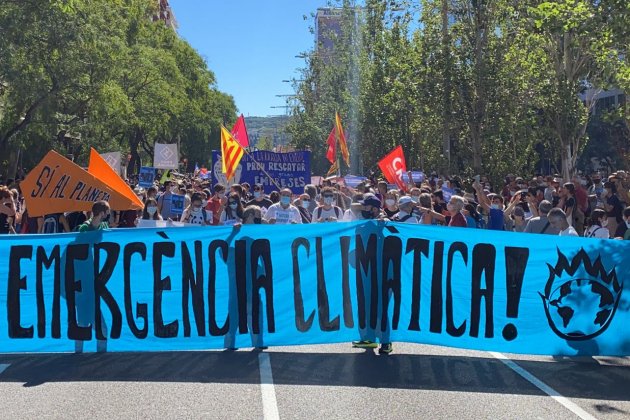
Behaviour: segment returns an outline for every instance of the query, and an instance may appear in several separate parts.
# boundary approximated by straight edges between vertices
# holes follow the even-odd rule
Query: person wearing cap
[[[529,219],[527,223],[523,232],[528,233],[533,233],[554,235],[558,235],[559,231],[555,227],[551,226],[547,217],[549,212],[553,208],[551,202],[544,200],[538,205],[538,211],[540,216]]]
[[[407,196],[401,196],[398,201],[398,211],[391,220],[396,222],[412,224],[418,224],[419,222],[417,218],[413,213],[413,211],[415,204],[411,197]]]
[[[385,217],[381,211],[382,201],[372,193],[365,193],[363,199],[360,203],[363,207],[361,212],[362,218],[367,220],[374,219],[381,219]]]

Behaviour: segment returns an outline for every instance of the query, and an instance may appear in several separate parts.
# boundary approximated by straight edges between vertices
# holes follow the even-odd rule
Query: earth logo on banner
[[[582,248],[570,262],[567,257],[558,250],[558,261],[555,268],[548,264],[550,276],[545,288],[544,294],[540,292],[549,324],[556,335],[568,341],[582,341],[591,339],[603,333],[609,326],[615,314],[620,301],[624,283],[619,284],[615,267],[607,272],[599,256],[593,263],[587,254]]]

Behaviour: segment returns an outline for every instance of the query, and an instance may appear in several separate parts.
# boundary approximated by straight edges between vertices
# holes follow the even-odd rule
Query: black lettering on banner
[[[326,332],[339,330],[340,326],[340,315],[331,321],[330,318],[330,308],[324,273],[324,269],[322,243],[322,237],[316,237],[316,248],[317,270],[317,290],[318,312],[319,325],[321,330],[322,331]]]
[[[355,253],[356,261],[356,276],[358,304],[359,322],[360,329],[365,329],[366,325],[365,290],[363,278],[363,273],[371,275],[371,283],[370,292],[371,296],[370,317],[370,327],[375,330],[377,321],[378,287],[377,256],[377,239],[376,235],[372,234],[368,238],[367,247],[363,245],[362,235],[356,235],[356,249]]]
[[[407,254],[413,251],[413,266],[412,289],[411,315],[408,330],[413,331],[420,331],[421,288],[422,259],[421,254],[428,258],[429,246],[429,241],[424,239],[411,238],[407,241],[406,252]]]
[[[253,334],[260,334],[260,290],[265,289],[266,309],[268,329],[270,333],[275,333],[275,322],[273,298],[273,274],[271,258],[271,246],[269,240],[263,239],[258,239],[253,242],[251,248],[251,254],[250,258],[252,279],[252,312]],[[263,262],[264,275],[258,275],[258,263],[261,258]]]
[[[453,293],[452,288],[452,279],[453,261],[455,253],[459,252],[463,259],[465,265],[468,261],[468,249],[466,244],[462,242],[455,242],[450,246],[448,254],[447,267],[446,292],[446,332],[453,337],[460,337],[465,334],[466,326],[466,321],[464,320],[459,327],[455,327],[454,322]]]
[[[31,193],[31,197],[35,198],[36,197],[38,196],[44,187],[42,180],[43,175],[46,179],[48,177],[50,173],[50,169],[48,166],[44,166],[41,171],[36,182],[37,188],[36,192],[34,189]]]
[[[179,326],[177,319],[165,326],[162,313],[162,297],[164,290],[171,290],[171,277],[162,278],[162,262],[163,257],[173,258],[175,255],[175,244],[172,242],[157,242],[153,244],[153,263],[154,285],[153,313],[154,325],[154,335],[159,338],[170,338],[177,337]]]
[[[308,240],[304,238],[296,238],[293,242],[291,247],[293,268],[294,301],[295,313],[295,322],[297,330],[301,332],[306,332],[311,328],[314,320],[315,313],[314,309],[310,314],[308,320],[305,320],[304,316],[304,304],[302,296],[300,273],[300,262],[298,258],[298,251],[300,247],[304,247],[306,250],[307,257],[309,257],[310,249],[310,244]]]
[[[436,241],[434,247],[433,271],[431,287],[431,304],[430,327],[430,332],[437,333],[442,333],[443,308],[442,281],[443,279],[443,265],[444,241]]]
[[[389,236],[385,238],[382,255],[383,262],[382,267],[382,305],[381,326],[381,331],[386,331],[388,320],[388,314],[390,295],[390,290],[394,299],[394,308],[392,322],[392,329],[397,330],[400,316],[401,294],[401,269],[402,247],[402,242],[398,236]],[[390,265],[392,266],[392,275],[390,279],[388,274]]]
[[[343,305],[344,325],[348,328],[354,328],[353,311],[350,289],[349,276],[349,255],[351,238],[348,236],[341,236],[340,240],[342,267],[342,291]]]
[[[106,338],[103,333],[102,328],[102,322],[101,299],[105,302],[109,309],[112,316],[112,324],[110,337],[114,339],[120,338],[122,323],[122,314],[116,301],[108,289],[106,285],[112,275],[117,263],[120,253],[120,245],[112,242],[103,242],[94,244],[94,288],[95,310],[95,326],[96,336],[98,340],[105,340]],[[107,255],[102,269],[100,270],[101,250],[105,250]]]
[[[248,332],[247,318],[248,314],[247,293],[247,266],[244,262],[235,266],[238,305],[239,323],[239,334],[245,334]],[[235,248],[236,250],[235,261],[245,262],[247,254],[247,242],[244,240],[237,240]]]
[[[82,292],[81,280],[76,281],[75,276],[75,260],[87,260],[89,255],[89,244],[69,244],[66,249],[65,282],[65,287],[68,318],[68,338],[72,340],[90,341],[92,337],[92,325],[82,327],[77,324],[76,300],[75,292]]]
[[[483,298],[485,302],[485,338],[491,338],[494,336],[493,309],[494,275],[495,271],[496,251],[495,247],[490,244],[477,244],[473,249],[472,278],[471,322],[470,329],[470,337],[479,337],[479,327],[481,312],[481,299]],[[482,273],[485,274],[485,288],[483,288],[481,283]]]
[[[529,248],[507,247],[505,249],[506,279],[507,305],[506,312],[507,318],[518,319],[518,314],[521,294],[525,272],[529,256]],[[513,340],[517,337],[518,333],[516,326],[509,322],[504,328],[502,334],[505,340],[509,341]]]
[[[8,331],[9,338],[33,338],[34,332],[34,327],[32,326],[25,328],[21,326],[21,311],[20,290],[27,290],[26,277],[21,275],[20,263],[22,259],[32,260],[33,246],[23,246],[12,246],[10,251],[9,266],[8,288],[7,293]]]
[[[217,271],[216,254],[217,250],[221,250],[222,257],[223,261],[227,263],[228,259],[229,246],[227,242],[222,240],[212,241],[208,249],[209,264],[208,287],[208,298],[209,334],[212,336],[225,336],[229,331],[230,323],[229,302],[228,305],[228,311],[225,322],[222,327],[219,327],[216,320],[216,287]],[[227,277],[229,283],[231,280],[228,275]]]
[[[202,255],[202,241],[194,241],[195,257],[195,272],[193,272],[191,257],[187,244],[184,242],[181,243],[182,255],[182,301],[184,337],[190,337],[191,331],[189,312],[189,295],[192,290],[192,304],[198,336],[205,336],[205,318],[204,297],[203,293],[204,287],[204,279]]]
[[[124,249],[124,258],[123,262],[124,278],[124,292],[125,312],[128,325],[135,338],[144,339],[148,336],[149,323],[148,322],[148,305],[145,303],[136,303],[136,317],[144,321],[143,329],[139,329],[134,319],[132,307],[131,284],[131,261],[134,254],[140,254],[142,261],[146,261],[147,249],[145,244],[141,242],[133,242],[126,245]]]
[[[61,258],[60,245],[55,245],[48,257],[44,247],[38,246],[36,253],[36,293],[37,303],[38,335],[39,338],[44,338],[46,334],[46,316],[43,285],[43,270],[53,268],[53,286],[54,284],[53,307],[52,338],[61,338],[60,325],[60,303],[59,296],[61,272]]]

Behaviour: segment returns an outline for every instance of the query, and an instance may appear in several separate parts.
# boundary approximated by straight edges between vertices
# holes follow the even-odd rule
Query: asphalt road
[[[630,358],[596,358],[560,359],[524,356],[495,354],[409,344],[395,344],[394,354],[379,357],[375,352],[353,349],[347,344],[337,345],[272,348],[262,353],[245,349],[233,352],[197,352],[19,355],[0,354],[0,419],[96,419],[105,418],[128,419],[212,418],[231,419],[354,419],[575,419],[630,419]]]

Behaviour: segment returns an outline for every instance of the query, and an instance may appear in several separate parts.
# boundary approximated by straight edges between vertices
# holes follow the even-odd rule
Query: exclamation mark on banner
[[[518,318],[518,313],[522,288],[524,277],[529,255],[529,248],[506,247],[505,252],[506,276],[506,288],[507,298],[506,317],[514,319]],[[503,329],[502,334],[505,340],[510,341],[514,340],[518,334],[516,326],[512,323],[508,323]]]

